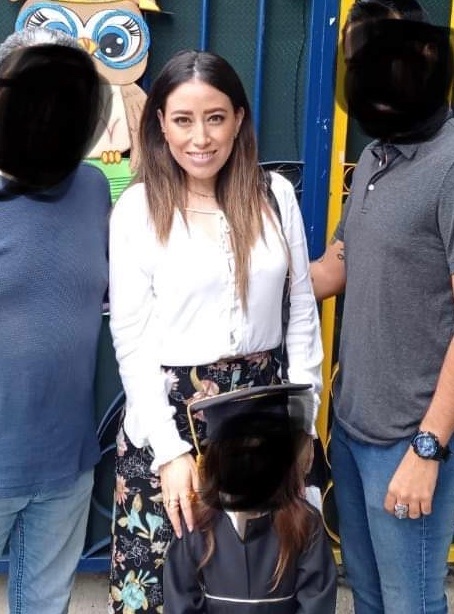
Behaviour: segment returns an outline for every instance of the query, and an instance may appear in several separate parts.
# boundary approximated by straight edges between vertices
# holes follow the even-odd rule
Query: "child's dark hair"
[[[258,411],[234,416],[222,423],[212,436],[204,454],[203,497],[208,506],[239,511],[257,511],[275,509],[283,505],[295,496],[294,485],[287,478],[295,456],[295,438],[288,415],[277,415],[269,412]]]
[[[303,431],[287,431],[272,420],[268,425],[262,415],[259,434],[239,441],[241,436],[228,447],[224,439],[210,441],[205,449],[201,474],[201,498],[196,508],[196,520],[198,529],[205,534],[206,550],[199,569],[208,563],[216,547],[213,526],[220,507],[238,511],[238,507],[249,512],[272,510],[274,529],[277,535],[280,547],[273,579],[274,584],[269,590],[274,590],[281,580],[286,569],[307,546],[311,532],[313,511],[304,500],[304,479],[309,470],[312,459],[312,438]],[[246,453],[240,457],[238,449],[245,443]],[[221,488],[228,493],[231,497],[222,497]],[[256,427],[250,415],[248,421],[252,428]],[[271,453],[270,446],[278,444],[278,448]],[[284,444],[288,447],[284,451],[280,444]],[[267,437],[263,437],[263,428],[267,433]]]

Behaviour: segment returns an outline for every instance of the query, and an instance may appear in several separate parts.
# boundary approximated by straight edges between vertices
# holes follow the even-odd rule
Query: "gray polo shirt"
[[[416,429],[430,402],[447,348],[454,331],[454,304],[451,277],[454,272],[454,119],[448,119],[434,137],[420,144],[409,144],[383,147],[377,140],[364,149],[354,173],[352,189],[335,236],[345,242],[347,280],[340,343],[340,373],[335,388],[334,410],[340,422],[350,435],[360,440],[378,444],[385,444],[412,434]]]

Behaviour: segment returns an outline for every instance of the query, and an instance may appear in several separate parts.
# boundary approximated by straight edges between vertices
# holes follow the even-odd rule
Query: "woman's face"
[[[157,111],[163,133],[173,157],[188,176],[188,186],[193,189],[214,190],[217,175],[228,159],[232,151],[235,138],[240,128],[244,113],[242,108],[235,112],[229,97],[215,88],[195,78],[175,88],[167,98],[165,108]]]

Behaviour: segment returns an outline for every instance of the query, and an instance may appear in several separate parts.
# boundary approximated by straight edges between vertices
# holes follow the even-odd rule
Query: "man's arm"
[[[315,298],[319,301],[341,293],[344,291],[346,280],[345,260],[344,251],[344,242],[333,237],[326,249],[325,253],[318,260],[314,261],[310,264],[310,269]]]
[[[447,444],[454,431],[454,337],[448,348],[433,397],[427,412],[420,426],[420,430],[429,431],[433,432],[439,438],[440,442],[443,446]],[[451,278],[454,297],[454,274]]]
[[[423,459],[416,455],[412,447],[409,448],[390,482],[385,500],[385,508],[389,513],[394,513],[394,506],[396,502],[409,504],[409,516],[416,519],[422,514],[430,514],[432,510],[432,500],[437,480],[440,461]],[[454,431],[454,337],[448,347],[433,397],[428,409],[419,427],[423,431],[429,431],[435,434],[443,447],[447,444]],[[454,276],[452,276],[453,293],[454,295]],[[453,458],[447,462],[453,462]]]

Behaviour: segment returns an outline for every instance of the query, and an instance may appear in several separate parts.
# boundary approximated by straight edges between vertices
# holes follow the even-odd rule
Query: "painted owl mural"
[[[15,26],[16,31],[26,28],[48,28],[63,31],[76,39],[92,56],[99,72],[109,82],[112,99],[112,109],[109,117],[102,117],[103,129],[102,135],[87,157],[104,171],[111,184],[111,190],[114,201],[129,180],[138,163],[138,151],[137,142],[139,123],[146,97],[145,92],[135,83],[143,74],[146,68],[151,39],[149,29],[141,11],[162,12],[155,0],[26,0],[19,12]],[[124,153],[130,151],[130,159],[123,157]]]

